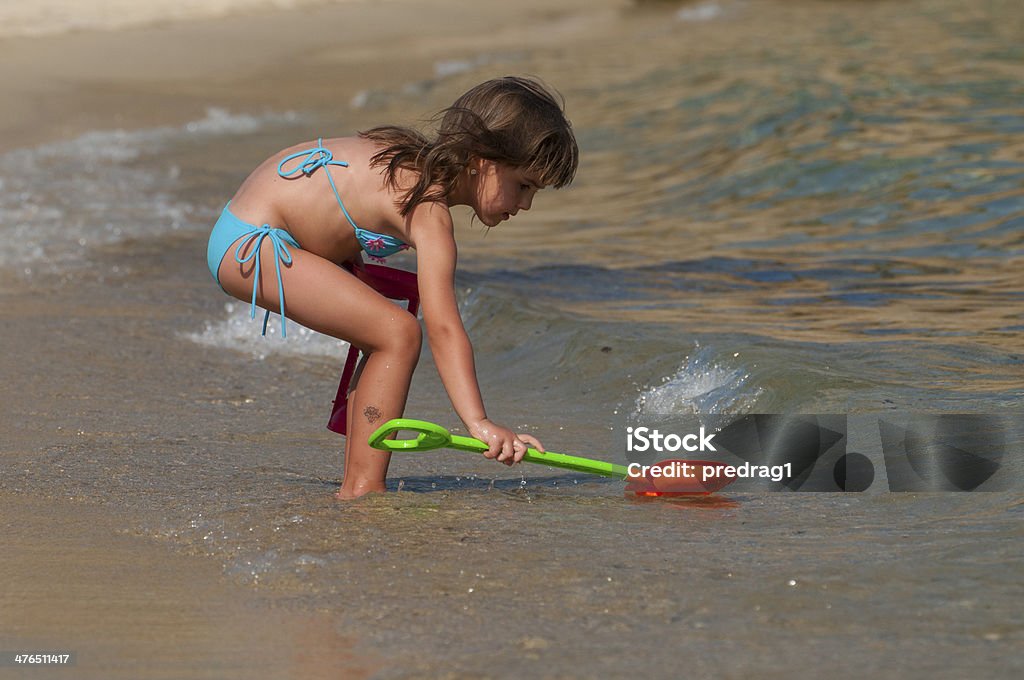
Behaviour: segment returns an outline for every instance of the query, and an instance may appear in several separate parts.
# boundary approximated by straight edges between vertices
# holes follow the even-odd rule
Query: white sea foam
[[[522,58],[514,53],[483,53],[467,59],[440,60],[434,63],[434,79],[408,82],[396,91],[371,89],[359,91],[351,98],[349,104],[351,109],[363,109],[384,106],[394,101],[399,96],[420,97],[439,81],[473,71],[486,66],[501,63],[512,63]]]
[[[722,16],[724,11],[722,5],[712,0],[713,1],[705,2],[692,6],[684,7],[677,12],[676,16],[678,20],[688,22],[701,22],[713,20]]]
[[[249,354],[258,359],[263,360],[270,356],[286,355],[295,356],[317,356],[335,358],[342,358],[346,355],[349,344],[316,332],[302,326],[289,319],[287,323],[287,338],[281,338],[280,317],[273,313],[267,326],[267,336],[260,335],[265,311],[257,308],[256,320],[250,317],[250,305],[237,302],[227,302],[225,306],[225,317],[218,321],[207,321],[201,331],[181,333],[181,337],[201,345],[231,349]]]
[[[740,412],[749,410],[763,393],[763,388],[750,385],[751,377],[750,370],[738,362],[734,365],[724,365],[716,360],[709,348],[702,348],[698,345],[674,374],[664,377],[661,384],[646,389],[637,398],[633,415],[639,417],[678,414],[701,414]]]
[[[300,117],[291,112],[261,115],[233,114],[221,109],[210,109],[204,117],[181,126],[169,126],[130,131],[115,129],[88,132],[72,140],[45,144],[34,148],[17,149],[0,156],[0,232],[6,247],[0,253],[0,266],[17,266],[28,275],[82,259],[88,247],[179,230],[190,223],[193,207],[174,196],[172,191],[181,174],[181,168],[156,159],[171,145],[194,138],[249,134],[269,125],[295,123]]]

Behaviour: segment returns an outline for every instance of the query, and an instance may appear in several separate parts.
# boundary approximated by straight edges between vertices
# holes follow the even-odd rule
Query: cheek
[[[499,193],[499,198],[503,204],[513,204],[517,201],[518,187],[518,183],[510,186],[503,186]]]
[[[506,197],[506,191],[499,185],[492,185],[485,190],[482,197],[483,199],[483,203],[490,206],[494,206],[502,204]]]

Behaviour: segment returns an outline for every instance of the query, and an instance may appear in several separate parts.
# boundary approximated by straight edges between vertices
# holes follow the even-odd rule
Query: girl
[[[377,259],[408,247],[416,250],[419,294],[427,335],[443,383],[456,411],[470,434],[488,444],[487,456],[510,465],[521,460],[529,444],[544,451],[535,437],[514,432],[487,419],[476,375],[472,348],[459,313],[454,288],[456,249],[450,206],[467,204],[486,227],[493,227],[530,208],[536,192],[549,185],[559,188],[573,181],[579,154],[571,128],[556,98],[538,82],[514,76],[487,81],[466,92],[443,113],[435,140],[410,129],[388,125],[350,136],[289,147],[264,162],[248,177],[225,208],[211,235],[208,252],[209,270],[226,293],[281,314],[283,336],[287,318],[361,348],[365,357],[349,394],[344,478],[337,497],[347,499],[384,489],[390,454],[368,447],[368,436],[385,421],[402,415],[422,343],[418,320],[382,296],[352,273],[363,265],[361,250]]]

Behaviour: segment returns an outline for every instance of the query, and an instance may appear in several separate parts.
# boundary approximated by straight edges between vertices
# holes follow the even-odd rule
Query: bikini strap
[[[348,222],[355,229],[359,229],[348,212],[337,189],[332,176],[327,166],[334,165],[342,167],[350,167],[347,162],[334,160],[332,152],[323,146],[322,137],[318,139],[318,147],[294,153],[287,156],[278,164],[277,171],[280,177],[287,179],[293,179],[300,175],[311,176],[318,168],[324,168],[333,192],[340,207]],[[289,171],[283,167],[291,161],[300,158],[304,159]]]

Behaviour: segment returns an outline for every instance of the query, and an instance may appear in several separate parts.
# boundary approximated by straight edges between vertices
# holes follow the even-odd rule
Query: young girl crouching
[[[456,245],[450,207],[468,205],[483,224],[491,228],[530,208],[537,190],[565,186],[572,182],[578,163],[577,143],[559,102],[544,86],[528,78],[506,77],[478,84],[442,113],[434,140],[406,127],[382,126],[352,136],[307,142],[280,151],[257,167],[228,202],[211,235],[208,251],[209,270],[226,293],[281,315],[282,335],[286,335],[286,317],[316,331],[347,341],[365,353],[349,393],[344,476],[338,497],[348,499],[384,489],[390,454],[370,448],[366,440],[385,421],[402,416],[422,342],[418,319],[384,297],[355,274],[364,266],[361,252],[378,259],[410,247],[416,250],[419,298],[428,339],[446,392],[470,435],[488,443],[486,456],[510,465],[521,460],[529,444],[544,451],[536,437],[516,433],[488,419],[479,388],[472,349],[458,309],[455,291]]]

